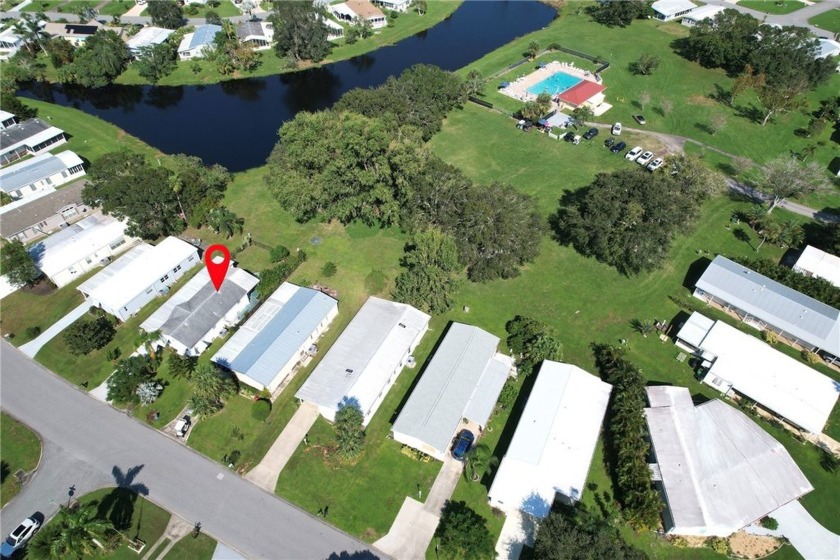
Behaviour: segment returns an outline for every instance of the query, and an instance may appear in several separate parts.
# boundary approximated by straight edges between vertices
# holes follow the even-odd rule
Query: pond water
[[[95,90],[57,85],[34,85],[21,91],[21,96],[38,98],[65,106],[71,106],[110,122],[166,153],[185,153],[201,157],[207,163],[220,163],[232,171],[240,171],[262,165],[276,142],[279,125],[302,110],[327,109],[349,89],[376,86],[414,64],[427,63],[449,70],[456,70],[517,37],[546,26],[555,16],[554,10],[539,2],[522,0],[490,1],[468,0],[447,19],[430,29],[419,33],[396,44],[367,54],[318,68],[263,78],[240,79],[206,86],[112,86]],[[267,51],[264,56],[275,56]]]

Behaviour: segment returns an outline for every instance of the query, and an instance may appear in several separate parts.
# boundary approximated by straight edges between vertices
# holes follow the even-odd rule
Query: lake
[[[467,0],[447,19],[430,29],[419,33],[392,46],[384,47],[370,53],[321,67],[268,77],[233,80],[205,86],[112,86],[96,89],[38,83],[20,92],[23,97],[36,97],[56,104],[73,107],[106,120],[166,153],[185,153],[200,157],[207,163],[218,163],[235,172],[262,165],[276,142],[279,126],[302,110],[312,111],[328,108],[348,90],[376,86],[414,64],[423,63],[433,64],[447,70],[456,70],[518,37],[548,25],[556,12],[542,3],[522,0],[491,1]],[[275,56],[273,52],[265,51],[264,56]]]

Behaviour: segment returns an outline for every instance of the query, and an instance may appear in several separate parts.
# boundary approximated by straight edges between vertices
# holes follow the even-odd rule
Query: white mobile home
[[[236,332],[212,358],[214,362],[233,371],[240,381],[257,389],[275,393],[290,377],[298,365],[316,351],[315,344],[337,315],[338,305],[336,300],[319,291],[284,282]]]
[[[840,287],[840,257],[834,255],[808,245],[803,251],[793,266],[793,270],[809,277],[814,277],[823,279],[829,282],[836,287]]]
[[[21,199],[50,187],[54,188],[65,184],[85,175],[84,164],[80,157],[69,149],[55,155],[48,153],[43,153],[25,161],[0,170],[0,188],[13,199]]]
[[[84,273],[108,263],[115,256],[130,248],[136,239],[126,235],[127,224],[108,216],[99,214],[89,216],[33,245],[28,250],[39,269],[58,287],[66,286]]]
[[[321,414],[329,421],[334,421],[335,414],[343,402],[355,402],[359,407],[364,417],[363,424],[367,425],[405,365],[409,363],[412,353],[427,330],[430,317],[411,306],[374,297],[370,297],[339,337],[295,396],[301,400],[316,404]]]
[[[483,430],[492,412],[505,381],[514,370],[512,357],[497,353],[498,338],[476,327],[453,322],[392,427],[395,440],[410,446],[439,460],[443,460],[459,428],[469,426],[474,429]]]
[[[655,18],[661,21],[669,21],[680,18],[689,14],[699,6],[688,0],[659,0],[651,5]]]
[[[228,328],[238,323],[249,302],[249,295],[258,282],[257,278],[241,269],[231,266],[219,290],[215,289],[206,268],[203,268],[146,320],[139,327],[149,333],[159,331],[163,340],[181,356],[198,356],[218,337]]]
[[[27,155],[36,155],[44,151],[48,151],[58,145],[65,143],[66,139],[64,131],[48,124],[39,119],[33,118],[0,130],[0,164],[7,164]]]
[[[138,245],[94,276],[83,283],[78,288],[90,302],[123,321],[129,318],[154,298],[169,291],[169,287],[193,267],[200,263],[197,248],[175,237],[168,237],[155,246],[144,243]]]
[[[612,386],[574,365],[550,361],[543,361],[525,407],[507,451],[501,462],[489,492],[490,505],[508,513],[518,510],[537,518],[544,518],[548,513],[558,493],[565,502],[579,502],[583,492],[609,398]]]
[[[205,53],[213,48],[215,36],[223,29],[220,26],[211,24],[206,24],[195,28],[194,32],[186,34],[181,41],[178,48],[178,55],[181,60],[187,60],[202,57]]]

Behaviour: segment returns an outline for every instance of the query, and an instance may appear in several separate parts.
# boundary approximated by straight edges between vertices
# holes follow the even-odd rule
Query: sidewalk
[[[823,560],[840,559],[840,537],[826,529],[813,518],[797,499],[768,514],[778,521],[778,531],[784,535],[805,560]]]
[[[311,403],[304,402],[300,406],[274,443],[258,465],[243,477],[273,494],[275,493],[278,477],[287,463],[318,417],[319,413],[317,406]]]
[[[84,315],[92,305],[89,301],[86,301],[60,319],[35,339],[21,346],[20,350],[29,357],[34,357],[42,347],[55,337],[71,324]]]

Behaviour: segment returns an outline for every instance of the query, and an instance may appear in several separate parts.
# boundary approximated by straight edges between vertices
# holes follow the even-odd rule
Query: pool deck
[[[554,60],[548,63],[543,67],[510,82],[509,86],[499,89],[500,93],[524,102],[536,100],[537,95],[529,92],[529,88],[547,79],[559,71],[593,83],[599,83],[592,72],[576,67],[573,62],[569,63]],[[566,108],[570,109],[574,108],[562,102],[552,101],[552,109],[559,110]],[[601,114],[612,107],[608,104],[602,103],[594,113]]]

